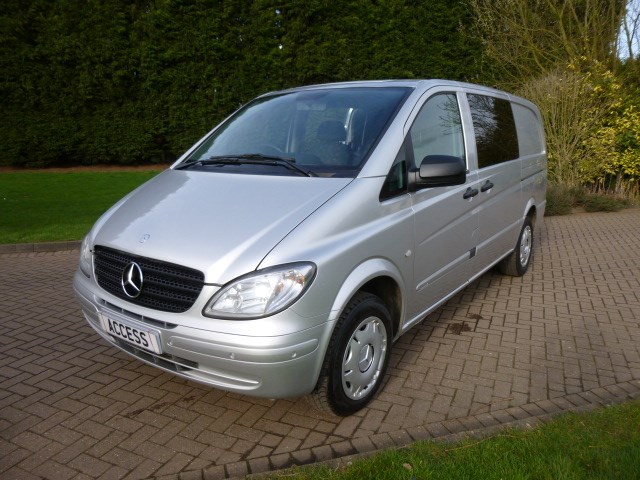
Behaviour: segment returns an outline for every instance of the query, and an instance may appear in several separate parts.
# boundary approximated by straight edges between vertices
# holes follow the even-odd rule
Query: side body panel
[[[510,252],[514,248],[517,237],[521,227],[524,208],[521,187],[521,161],[517,159],[512,161],[477,170],[479,193],[476,206],[478,210],[479,220],[479,228],[477,246],[477,253],[471,268],[473,272],[484,271]]]
[[[453,187],[430,188],[415,193],[413,197],[415,249],[414,255],[414,287],[410,294],[407,312],[411,318],[437,304],[449,294],[467,283],[470,275],[470,261],[476,240],[478,225],[478,215],[474,205],[474,199],[463,199],[465,191],[477,184],[477,174],[469,173],[466,184]]]

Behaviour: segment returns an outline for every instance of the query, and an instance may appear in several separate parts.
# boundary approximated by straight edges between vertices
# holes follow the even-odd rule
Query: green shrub
[[[618,211],[628,206],[629,202],[624,199],[610,195],[605,195],[591,194],[586,199],[584,203],[584,207],[587,212],[597,212],[601,211],[606,212]]]
[[[574,203],[574,197],[571,192],[571,189],[558,185],[550,185],[547,190],[547,203],[545,211],[545,216],[552,216],[565,215],[571,213]]]
[[[624,198],[610,194],[599,192],[591,192],[587,189],[583,187],[568,187],[561,185],[557,185],[551,184],[547,190],[547,204],[545,212],[545,216],[553,216],[570,214],[575,207],[582,207],[588,212],[595,212],[602,211],[606,212],[617,211],[630,206],[630,202]]]
[[[572,197],[572,206],[584,206],[585,202],[586,202],[590,195],[589,191],[586,188],[579,186],[575,187],[568,188],[568,194]]]

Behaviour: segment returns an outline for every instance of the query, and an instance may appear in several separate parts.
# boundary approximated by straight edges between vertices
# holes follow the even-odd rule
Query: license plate
[[[159,332],[142,325],[136,325],[117,319],[112,318],[100,313],[99,315],[102,327],[110,335],[123,340],[141,349],[153,352],[157,354],[162,353]]]

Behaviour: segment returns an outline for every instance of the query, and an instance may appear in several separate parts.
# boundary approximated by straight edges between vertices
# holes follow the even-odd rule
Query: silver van
[[[394,341],[433,310],[493,266],[510,275],[524,275],[531,261],[535,225],[544,215],[547,159],[540,113],[532,103],[509,94],[481,86],[441,80],[356,82],[313,86],[265,94],[245,105],[205,136],[169,168],[118,202],[98,220],[83,242],[74,288],[88,323],[107,341],[145,362],[187,378],[227,391],[272,398],[308,395],[318,407],[346,416],[362,408],[374,397],[383,380]]]

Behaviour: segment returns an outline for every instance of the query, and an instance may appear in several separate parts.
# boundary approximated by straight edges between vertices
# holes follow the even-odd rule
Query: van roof
[[[376,80],[354,81],[317,84],[297,87],[274,92],[265,93],[265,95],[276,93],[283,93],[321,89],[332,89],[362,87],[376,88],[391,87],[402,87],[425,91],[436,86],[441,87],[446,87],[459,88],[481,91],[490,94],[502,96],[507,96],[512,100],[518,100],[530,103],[525,99],[510,93],[486,86],[464,82],[440,79],[387,79],[385,80]]]
[[[388,79],[384,80],[371,80],[357,81],[339,82],[302,86],[284,90],[282,91],[295,91],[315,89],[361,87],[405,87],[414,88],[436,86],[445,86],[475,88],[479,88],[499,91],[492,88],[480,85],[456,81],[439,79],[418,79],[414,80],[408,79]]]

